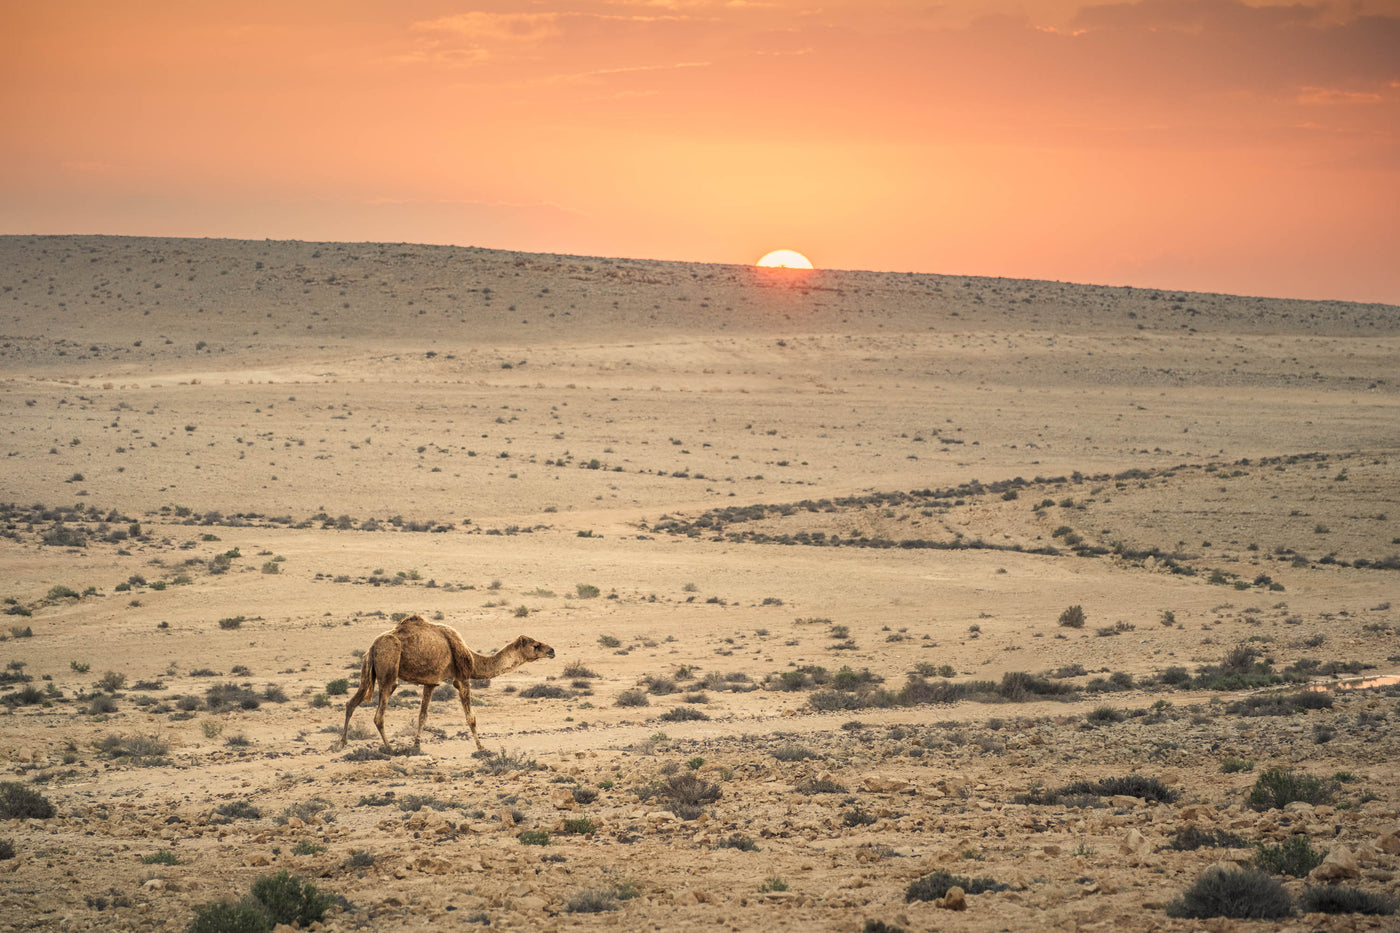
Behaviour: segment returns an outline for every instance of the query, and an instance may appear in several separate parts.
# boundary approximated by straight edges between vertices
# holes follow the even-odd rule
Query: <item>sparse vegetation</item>
[[[1210,868],[1200,875],[1194,884],[1179,897],[1167,905],[1166,912],[1170,917],[1196,919],[1222,917],[1237,919],[1277,919],[1291,915],[1293,911],[1292,899],[1282,885],[1266,871]]]

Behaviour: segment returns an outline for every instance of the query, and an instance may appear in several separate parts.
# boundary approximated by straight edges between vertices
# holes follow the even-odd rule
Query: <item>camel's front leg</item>
[[[414,749],[419,748],[421,741],[421,734],[425,724],[431,697],[436,685],[424,685],[421,704],[414,741]]]
[[[480,740],[477,733],[476,719],[471,708],[469,680],[457,680],[453,682],[458,692],[469,728],[478,750],[484,750],[484,746]]]

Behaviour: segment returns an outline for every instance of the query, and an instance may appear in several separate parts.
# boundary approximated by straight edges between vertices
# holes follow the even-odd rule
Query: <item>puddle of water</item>
[[[1339,681],[1327,684],[1312,685],[1307,688],[1307,692],[1324,692],[1336,690],[1356,690],[1391,686],[1400,684],[1400,675],[1385,675],[1381,676],[1349,681]]]

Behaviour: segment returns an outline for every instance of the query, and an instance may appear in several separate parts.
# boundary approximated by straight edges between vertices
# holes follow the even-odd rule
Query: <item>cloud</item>
[[[494,41],[529,42],[559,36],[562,31],[559,23],[561,14],[554,12],[528,13],[496,13],[481,11],[472,11],[413,24],[416,30],[449,33],[473,41]]]

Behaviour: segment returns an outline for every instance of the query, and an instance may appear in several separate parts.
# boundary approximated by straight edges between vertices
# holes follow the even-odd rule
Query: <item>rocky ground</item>
[[[1394,898],[1400,849],[1397,444],[1396,309],[949,277],[755,270],[411,247],[65,238],[0,238],[0,394],[7,472],[0,493],[0,759],[7,763],[0,834],[0,916],[6,929],[187,929],[200,913],[284,869],[333,897],[321,929],[511,928],[950,929],[1394,929],[1395,915],[1307,912],[1321,888]],[[484,753],[475,753],[451,687],[438,691],[419,750],[410,748],[419,692],[402,686],[388,709],[386,754],[363,706],[339,749],[345,702],[372,638],[408,612],[453,625],[483,653],[528,632],[557,653],[473,688]],[[1298,905],[1279,920],[1201,921],[1171,915],[1203,873],[1218,865],[1264,867]]]

